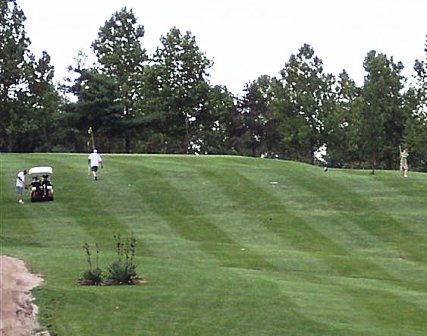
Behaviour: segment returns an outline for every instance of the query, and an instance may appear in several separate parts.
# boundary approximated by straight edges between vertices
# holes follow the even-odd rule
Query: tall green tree
[[[249,154],[253,156],[259,156],[266,153],[271,155],[274,150],[271,147],[274,142],[273,137],[275,133],[275,128],[271,127],[272,119],[271,102],[273,98],[272,83],[275,80],[268,76],[264,75],[259,77],[256,81],[252,81],[245,85],[243,97],[239,101],[238,106],[243,118],[243,126],[245,131],[242,136]]]
[[[142,81],[141,77],[144,69],[144,64],[147,59],[146,51],[142,45],[141,39],[144,35],[145,31],[143,26],[138,24],[137,19],[132,10],[125,7],[119,11],[115,12],[109,20],[101,27],[97,38],[92,44],[92,48],[98,58],[101,70],[110,76],[114,76],[118,86],[123,108],[122,118],[127,126],[124,132],[126,147],[126,152],[131,151],[131,141],[136,135],[138,127],[138,122],[141,112],[135,109],[141,90]]]
[[[392,57],[390,59],[384,54],[378,53],[375,51],[370,51],[364,61],[364,67],[367,73],[361,95],[362,99],[360,136],[364,159],[370,164],[372,173],[375,173],[376,167],[391,168],[396,165],[398,153],[398,147],[401,143],[403,139],[403,134],[407,116],[404,108],[402,92],[404,82],[401,73],[403,66],[400,62],[395,63]]]
[[[26,108],[27,112],[25,118],[29,126],[25,135],[27,143],[27,149],[31,151],[44,151],[48,152],[53,150],[57,142],[56,131],[58,128],[58,118],[60,114],[61,102],[57,89],[53,83],[54,73],[54,68],[51,64],[51,58],[47,52],[43,52],[40,59],[32,63],[33,67],[29,79],[29,94],[26,103]]]
[[[167,103],[163,98],[161,90],[159,88],[158,73],[157,66],[148,64],[144,69],[141,90],[139,94],[141,98],[137,102],[136,108],[141,111],[143,123],[139,133],[141,145],[138,150],[149,153],[167,153],[170,141],[169,137],[165,131],[166,116],[164,112],[167,110]]]
[[[355,82],[344,69],[338,76],[335,88],[335,102],[334,107],[325,118],[325,131],[327,150],[327,155],[329,163],[335,160],[345,163],[350,166],[360,161],[359,148],[359,122],[360,100],[361,88],[357,87]]]
[[[193,35],[189,31],[182,35],[178,28],[174,27],[166,35],[161,37],[161,46],[156,50],[151,63],[149,75],[144,82],[149,85],[149,93],[145,87],[146,96],[143,103],[146,107],[144,114],[149,113],[159,121],[155,136],[163,142],[163,151],[184,153],[197,150],[198,146],[200,129],[207,126],[203,124],[203,114],[208,113],[208,105],[210,86],[208,82],[208,70],[213,64],[199,48]],[[153,99],[160,104],[153,104]]]
[[[17,4],[16,0],[0,0],[0,106],[1,110],[0,117],[0,150],[13,151],[27,151],[41,150],[50,151],[54,144],[53,135],[55,128],[55,119],[58,112],[60,100],[52,81],[54,70],[50,63],[50,56],[44,51],[41,59],[37,60],[29,49],[31,43],[26,33],[24,24],[26,19],[24,13]]]
[[[223,86],[215,85],[209,89],[208,95],[208,99],[204,113],[200,114],[199,116],[201,120],[195,135],[196,142],[201,153],[225,154],[233,150],[233,144],[235,140],[234,129],[234,123],[237,113],[236,98]]]
[[[409,89],[405,95],[405,107],[408,111],[409,116],[405,124],[404,137],[404,146],[409,149],[409,155],[408,162],[409,160],[411,170],[415,169],[425,171],[427,171],[427,145],[426,141],[427,135],[427,122],[425,106],[425,101],[419,96],[425,94],[420,92],[421,87],[417,86]]]
[[[76,128],[83,131],[83,139],[87,140],[87,135],[86,133],[89,128],[96,134],[97,143],[101,143],[102,151],[125,151],[124,143],[120,139],[127,125],[123,123],[122,113],[123,111],[122,101],[115,77],[99,72],[96,68],[82,70],[81,75],[74,83],[73,91],[77,98],[77,102],[69,104],[68,109],[71,118]]]
[[[285,147],[283,151],[287,153],[287,157],[293,159],[302,160],[313,163],[315,159],[315,152],[321,148],[325,142],[325,117],[332,110],[334,102],[332,85],[334,81],[333,75],[324,73],[322,60],[316,56],[313,48],[309,44],[304,44],[299,50],[296,55],[292,55],[280,73],[282,77],[283,89],[283,94],[278,94],[281,98],[280,115],[281,123],[279,127],[282,134],[281,144]]]
[[[16,143],[24,122],[23,115],[23,99],[25,99],[28,91],[28,62],[31,56],[29,50],[30,41],[26,34],[24,25],[25,17],[24,13],[18,6],[15,0],[0,0],[0,102],[1,106],[0,121],[0,149],[9,151],[16,150]]]
[[[405,106],[409,111],[409,116],[405,126],[404,137],[405,144],[410,148],[410,161],[415,167],[423,170],[427,170],[427,144],[425,139],[427,138],[427,40],[424,47],[425,58],[421,60],[416,60],[414,65],[415,75],[415,82],[405,95]]]

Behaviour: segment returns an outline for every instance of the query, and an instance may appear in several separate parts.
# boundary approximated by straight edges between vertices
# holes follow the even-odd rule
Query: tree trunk
[[[131,142],[128,134],[126,134],[125,137],[125,151],[126,153],[130,153],[130,150]]]
[[[376,156],[376,155],[373,151],[371,159],[371,172],[370,174],[374,175],[375,173],[376,163],[377,161]]]

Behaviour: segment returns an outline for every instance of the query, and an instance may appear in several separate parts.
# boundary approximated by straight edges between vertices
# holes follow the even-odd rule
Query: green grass
[[[72,336],[95,335],[257,335],[427,335],[427,295],[427,175],[413,172],[404,180],[397,171],[378,171],[373,177],[368,171],[331,169],[326,173],[320,168],[292,162],[228,156],[104,155],[105,168],[100,171],[100,179],[97,183],[87,177],[86,155],[0,154],[1,222],[1,253],[22,258],[37,272],[44,273],[45,283],[33,291],[40,309],[41,322],[55,335]],[[77,280],[88,265],[81,245],[98,243],[101,249],[100,264],[104,269],[115,257],[113,236],[119,232],[124,238],[132,232],[137,240],[137,271],[149,282],[143,285],[120,287],[79,287]],[[18,169],[37,165],[54,166],[55,202],[15,204],[14,179]]]

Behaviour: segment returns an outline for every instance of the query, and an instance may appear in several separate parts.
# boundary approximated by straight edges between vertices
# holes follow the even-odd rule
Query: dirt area
[[[0,336],[49,336],[48,332],[41,329],[37,321],[38,308],[33,302],[33,298],[30,292],[31,289],[41,284],[44,281],[40,275],[32,274],[22,260],[2,255],[0,255],[0,332]]]

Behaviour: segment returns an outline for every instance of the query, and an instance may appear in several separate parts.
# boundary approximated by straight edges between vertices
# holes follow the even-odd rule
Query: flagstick
[[[92,143],[92,150],[95,149],[95,146],[94,133],[91,126],[90,128],[89,126],[88,133],[90,136],[90,140]]]
[[[90,152],[90,142],[92,142],[92,150],[95,149],[95,144],[93,131],[91,125],[88,130],[88,134],[90,135],[90,138],[88,142],[88,148]],[[87,173],[89,177],[90,175],[90,167],[88,163]]]

